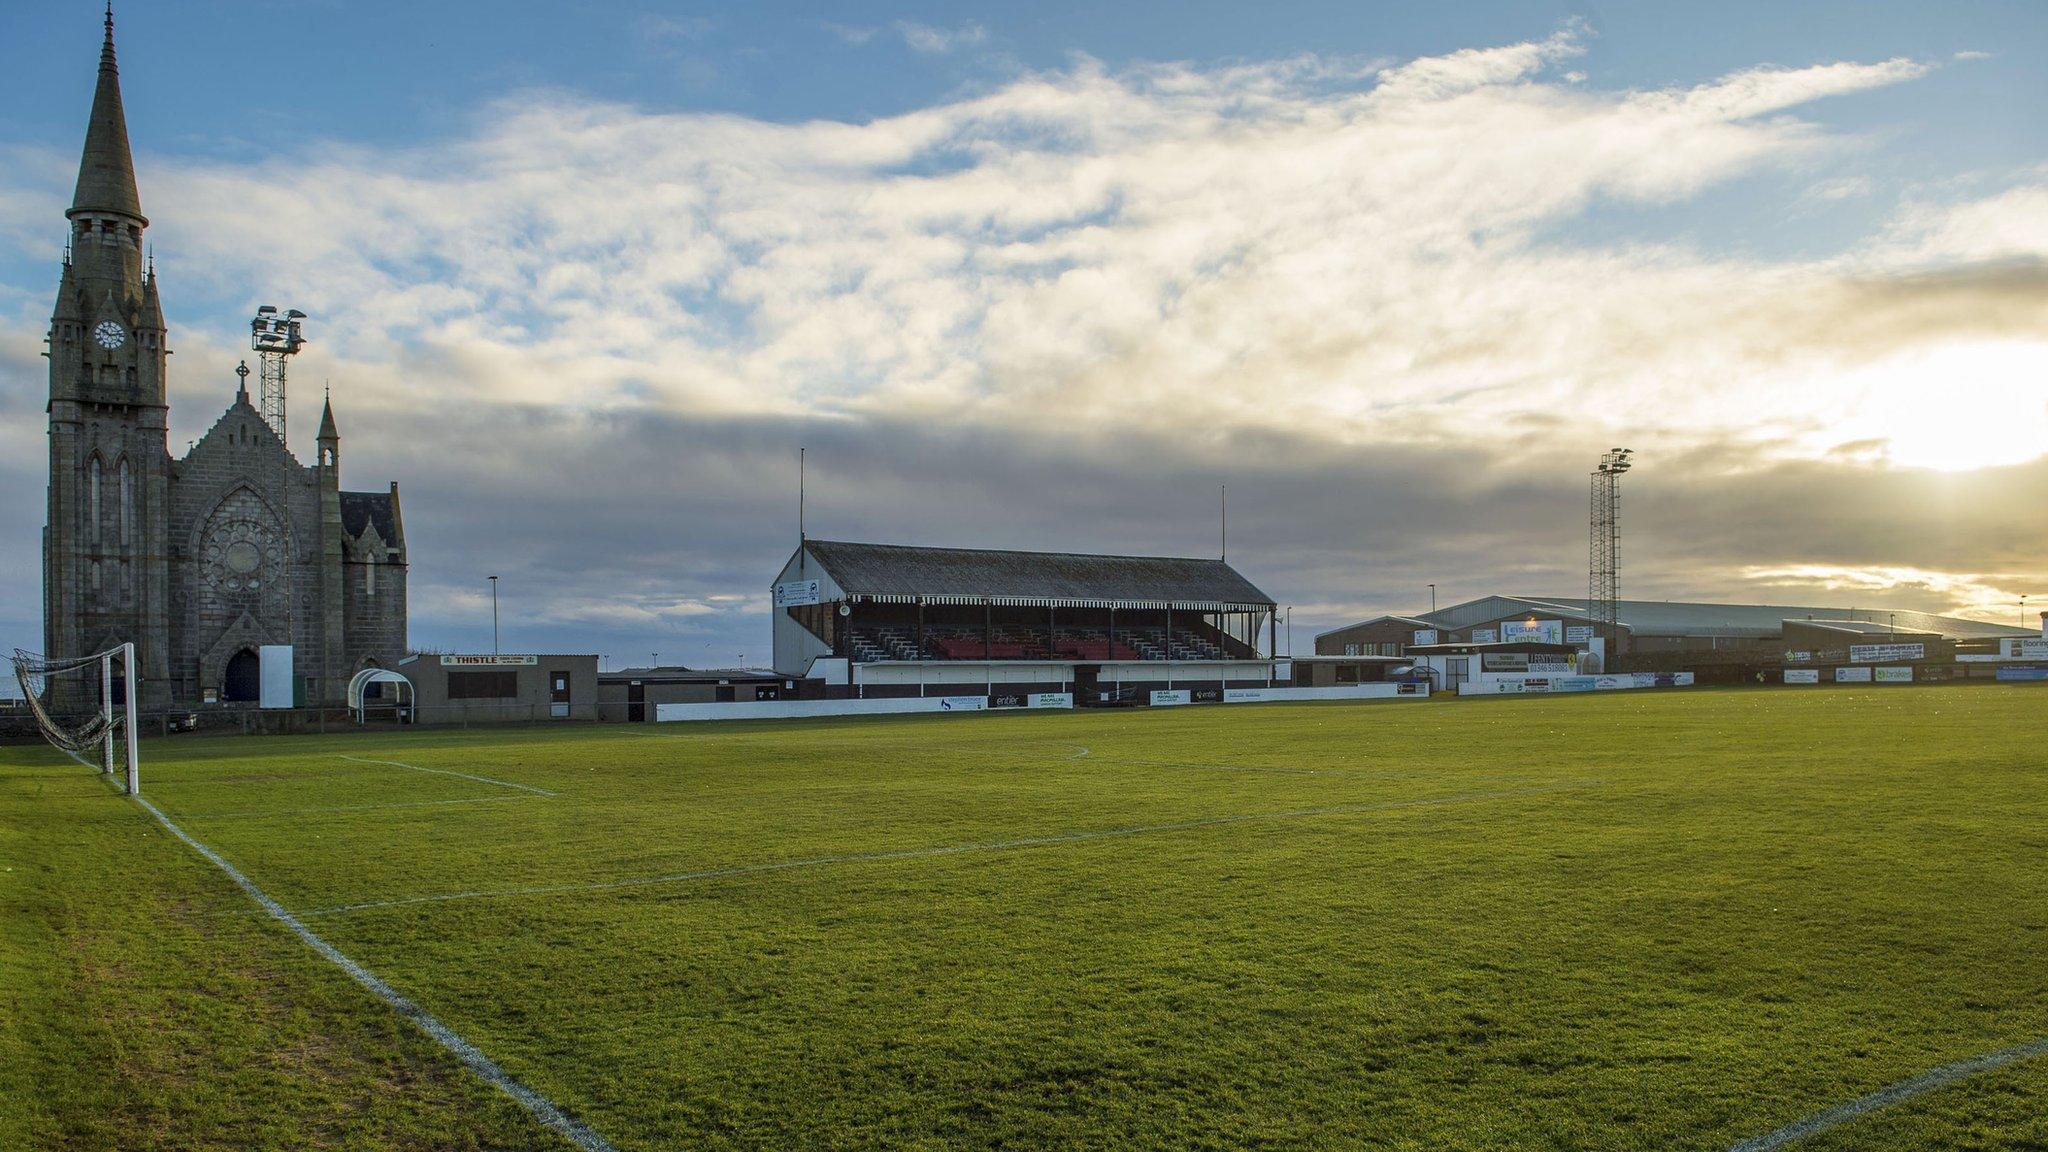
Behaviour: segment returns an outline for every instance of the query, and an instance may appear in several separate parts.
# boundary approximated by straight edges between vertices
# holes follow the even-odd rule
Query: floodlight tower
[[[276,306],[262,305],[252,321],[252,349],[259,353],[260,371],[260,413],[282,442],[286,437],[286,360],[300,350],[305,341],[301,331],[301,322],[307,315],[294,308],[280,315]]]
[[[1618,655],[1618,579],[1619,478],[1631,468],[1632,450],[1616,448],[1604,454],[1591,476],[1588,612],[1605,644],[1605,659],[1610,662]]]

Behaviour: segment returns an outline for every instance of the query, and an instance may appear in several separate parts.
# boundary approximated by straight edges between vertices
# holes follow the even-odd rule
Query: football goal
[[[121,779],[123,790],[131,795],[140,791],[136,694],[138,681],[134,644],[125,643],[94,655],[55,659],[17,648],[11,660],[28,709],[46,740],[72,758],[111,777],[117,772],[117,750],[124,774]]]

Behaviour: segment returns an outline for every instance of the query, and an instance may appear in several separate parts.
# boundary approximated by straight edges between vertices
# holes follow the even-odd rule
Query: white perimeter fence
[[[993,708],[987,695],[825,700],[792,700],[708,703],[656,704],[657,722],[751,719],[772,719],[912,713],[1010,711],[1015,708]],[[1242,688],[1223,691],[1221,703],[1334,700],[1426,699],[1426,687],[1389,682],[1337,687],[1307,688]],[[1025,708],[1074,708],[1074,693],[1038,693],[1025,697]],[[1195,703],[1188,690],[1151,693],[1154,705]]]

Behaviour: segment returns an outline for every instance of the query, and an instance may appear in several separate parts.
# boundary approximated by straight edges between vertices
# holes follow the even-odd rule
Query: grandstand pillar
[[[992,603],[984,598],[984,660],[992,660]]]
[[[916,599],[916,639],[919,659],[923,660],[925,649],[924,622],[924,600],[921,596]],[[924,694],[920,689],[920,695]]]

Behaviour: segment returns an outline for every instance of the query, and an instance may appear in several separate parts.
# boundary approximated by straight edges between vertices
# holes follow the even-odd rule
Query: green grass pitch
[[[1980,686],[1622,693],[1571,697],[695,725],[577,727],[145,741],[144,794],[317,932],[621,1149],[1723,1149],[1941,1064],[2048,1037],[2048,689]],[[135,804],[52,752],[0,748],[0,1147],[48,1149],[561,1148],[568,1146],[309,948]],[[1798,1143],[1809,1149],[2048,1148],[2048,1060],[2035,1058],[1923,1094]]]

